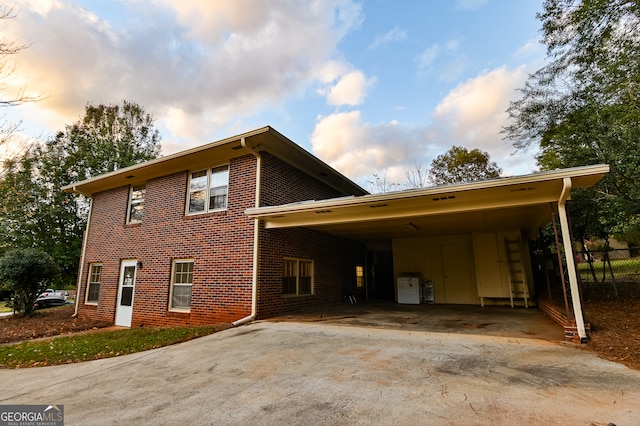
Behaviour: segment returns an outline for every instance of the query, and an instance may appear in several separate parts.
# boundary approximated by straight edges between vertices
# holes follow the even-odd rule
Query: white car
[[[37,308],[44,308],[54,306],[61,306],[67,304],[68,292],[59,291],[55,291],[52,289],[45,289],[38,297],[33,305]]]

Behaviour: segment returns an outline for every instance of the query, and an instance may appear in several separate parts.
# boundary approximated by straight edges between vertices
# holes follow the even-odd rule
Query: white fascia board
[[[378,194],[373,194],[354,197],[344,197],[332,199],[282,205],[253,208],[248,209],[244,212],[250,217],[255,218],[284,214],[360,205],[382,203],[402,199],[415,198],[470,191],[528,184],[558,180],[560,183],[565,178],[571,178],[598,175],[603,175],[609,172],[609,165],[596,165],[579,167],[512,177],[507,177],[484,181],[451,185],[445,185],[421,189],[409,190]]]

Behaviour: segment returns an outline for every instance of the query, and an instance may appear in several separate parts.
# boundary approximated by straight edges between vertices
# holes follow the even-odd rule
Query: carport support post
[[[579,293],[575,263],[571,238],[566,211],[566,202],[570,197],[570,193],[572,186],[571,178],[563,178],[563,188],[558,203],[558,210],[564,247],[567,270],[572,298],[572,301],[577,331],[581,342],[585,344],[588,340],[586,332]]]

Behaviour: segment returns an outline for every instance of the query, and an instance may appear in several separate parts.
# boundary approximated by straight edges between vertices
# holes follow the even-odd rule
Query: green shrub
[[[52,258],[45,252],[40,250],[28,248],[9,251],[0,259],[0,281],[6,282],[12,291],[14,308],[17,313],[24,315],[29,315],[33,313],[34,309],[34,303],[40,293],[46,288],[49,283],[58,273],[58,269]]]

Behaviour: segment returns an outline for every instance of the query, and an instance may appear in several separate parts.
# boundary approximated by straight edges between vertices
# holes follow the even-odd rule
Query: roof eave
[[[345,197],[316,201],[310,201],[270,207],[259,207],[247,209],[244,213],[253,218],[262,218],[268,216],[304,211],[309,211],[328,208],[344,207],[352,205],[373,204],[407,198],[433,196],[441,194],[487,189],[505,186],[513,186],[557,180],[561,180],[567,177],[572,179],[579,178],[578,185],[574,184],[574,188],[592,186],[609,172],[609,165],[585,166],[512,177],[501,178],[484,181],[460,184],[446,185],[427,188],[361,196],[357,197]]]
[[[201,154],[230,145],[235,149],[244,138],[246,145],[250,150],[272,152],[287,163],[304,171],[312,176],[342,193],[359,195],[368,194],[365,190],[269,126],[255,130],[193,148],[163,157],[127,167],[67,185],[61,188],[64,191],[77,193],[90,197],[95,193],[105,190],[130,184],[141,183],[151,178],[158,177],[191,169],[190,165],[180,165],[181,159],[184,163],[190,158],[194,158]],[[242,154],[237,152],[224,154],[230,158],[246,154],[245,149]]]

